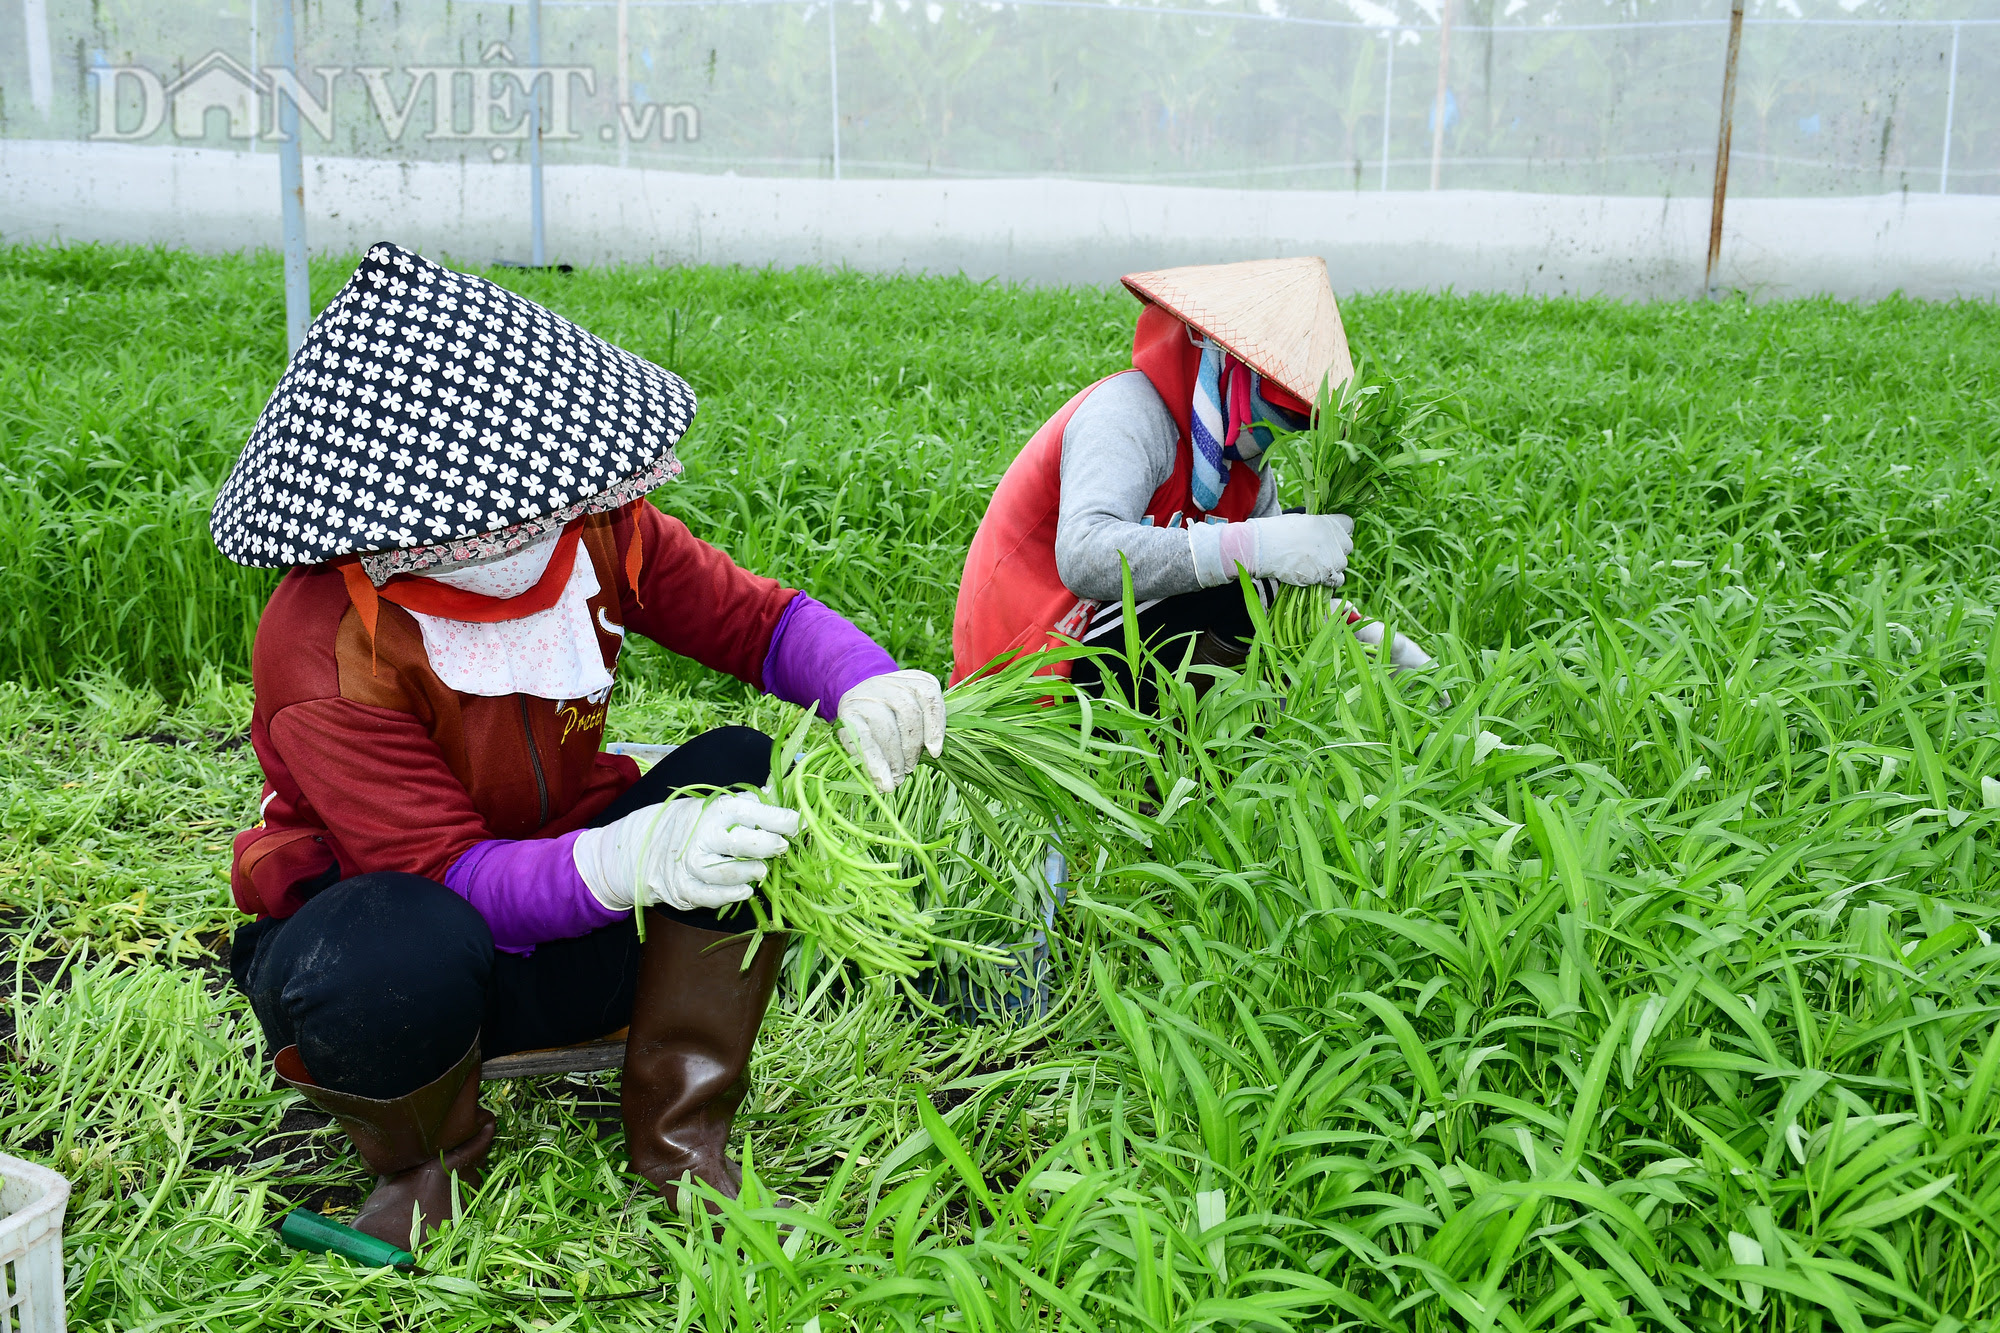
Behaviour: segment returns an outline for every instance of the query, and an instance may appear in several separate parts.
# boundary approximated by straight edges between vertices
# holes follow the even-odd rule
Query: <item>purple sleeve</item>
[[[763,667],[763,678],[768,694],[801,707],[817,706],[820,716],[833,722],[839,701],[850,688],[866,679],[897,670],[897,664],[888,653],[846,619],[802,592],[787,605],[773,634]]]
[[[580,831],[550,839],[512,840],[491,839],[474,844],[446,872],[443,883],[477,909],[489,925],[496,948],[509,953],[528,954],[541,942],[580,936],[622,919],[626,914],[603,907],[592,894],[575,867],[572,849]]]

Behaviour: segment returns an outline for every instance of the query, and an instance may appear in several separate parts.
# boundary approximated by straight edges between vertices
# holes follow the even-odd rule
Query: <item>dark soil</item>
[[[968,1081],[1031,1065],[1046,1048],[1046,1040],[1038,1038],[1011,1055],[996,1061],[978,1063],[962,1081]],[[977,1089],[948,1087],[939,1089],[929,1094],[934,1104],[941,1113],[948,1113],[971,1098]]]
[[[829,1156],[814,1164],[798,1172],[798,1178],[804,1180],[828,1180],[843,1165],[843,1159],[836,1156]]]
[[[300,1196],[297,1205],[330,1217],[352,1213],[366,1196],[370,1186],[353,1185],[333,1186],[318,1186]],[[277,1221],[282,1222],[282,1215],[278,1215]]]
[[[606,1123],[620,1124],[622,1117],[617,1089],[579,1084],[565,1077],[553,1082],[537,1084],[535,1091],[537,1096],[552,1099],[566,1099],[569,1103],[568,1110],[578,1118],[596,1124]]]
[[[196,935],[196,940],[202,947],[204,952],[193,957],[179,960],[182,964],[208,973],[212,979],[231,986],[233,982],[229,969],[231,931],[221,930],[206,936]]]
[[[345,1139],[337,1135],[330,1137],[324,1132],[334,1123],[331,1117],[303,1103],[288,1110],[272,1132],[254,1144],[230,1154],[198,1159],[194,1165],[204,1170],[239,1169],[261,1162],[279,1160],[287,1169],[302,1174],[313,1174],[343,1160]]]
[[[149,733],[134,733],[121,736],[121,740],[130,743],[146,743],[169,747],[188,748],[210,747],[219,752],[233,751],[249,743],[249,733],[235,734],[205,732],[196,737],[181,737],[165,732]]]
[[[52,984],[65,962],[65,956],[55,948],[44,949],[44,956],[27,963],[22,970],[34,983],[32,987],[24,986],[23,1003],[31,1003]],[[0,1006],[0,1048],[10,1047],[18,1026],[13,1003]],[[0,968],[11,973],[12,951],[26,942],[19,936],[10,936],[0,933]],[[4,932],[5,924],[0,922],[0,932]],[[21,942],[10,946],[9,941]],[[55,941],[48,941],[52,947]]]

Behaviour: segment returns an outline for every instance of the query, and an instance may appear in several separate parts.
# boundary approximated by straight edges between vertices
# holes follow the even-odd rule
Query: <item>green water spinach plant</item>
[[[1438,667],[1393,680],[1342,631],[1164,693],[1152,732],[1093,700],[1091,736],[1131,744],[1095,770],[1121,806],[1152,813],[1151,845],[1066,821],[1071,908],[1051,925],[1048,1016],[996,1023],[919,1011],[892,974],[788,964],[742,1117],[747,1174],[806,1205],[779,1211],[752,1189],[718,1233],[680,1218],[626,1177],[614,1072],[485,1087],[501,1124],[485,1182],[412,1279],[282,1249],[270,1224],[295,1204],[345,1217],[368,1177],[338,1135],[270,1085],[255,1018],[221,973],[229,834],[255,816],[261,777],[247,745],[246,648],[269,575],[200,561],[209,493],[283,363],[276,259],[70,248],[0,250],[2,460],[0,718],[0,1144],[72,1174],[68,1300],[76,1328],[572,1328],[1093,1329],[1641,1330],[1656,1333],[1983,1329],[2000,1316],[2000,793],[1996,439],[2000,437],[2000,308],[1989,302],[1620,302],[1381,292],[1342,303],[1358,345],[1405,383],[1463,399],[1480,423],[1420,488],[1379,500],[1350,574],[1372,612],[1425,626]],[[1126,362],[1132,306],[1121,293],[842,273],[683,267],[502,275],[624,346],[685,371],[704,397],[683,480],[656,500],[750,567],[823,595],[913,666],[942,663],[963,551],[1001,468],[1074,388]],[[910,781],[943,785],[930,842],[940,879],[906,891],[939,935],[1008,947],[1046,816],[961,795],[930,765]],[[786,733],[797,717],[636,642],[622,664],[614,739],[667,740],[730,721]],[[666,1282],[657,1298],[535,1310],[483,1293],[543,1285],[594,1294]],[[991,853],[973,808],[1023,845]],[[659,311],[700,309],[675,343]]]

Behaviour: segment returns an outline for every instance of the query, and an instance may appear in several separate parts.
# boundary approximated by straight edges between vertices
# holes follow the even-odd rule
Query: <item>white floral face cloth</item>
[[[512,620],[485,623],[460,621],[413,611],[433,670],[448,688],[467,694],[491,698],[520,693],[557,701],[586,698],[610,687],[614,675],[605,665],[587,601],[601,590],[589,553],[579,547],[568,582],[552,607]],[[553,531],[543,540],[501,560],[426,577],[456,589],[501,599],[517,596],[533,587],[546,571],[561,534]]]

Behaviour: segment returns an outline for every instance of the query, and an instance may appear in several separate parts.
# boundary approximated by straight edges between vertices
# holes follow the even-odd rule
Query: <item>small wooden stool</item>
[[[628,1028],[622,1028],[601,1038],[566,1046],[516,1052],[484,1061],[481,1068],[481,1081],[587,1072],[622,1067]]]

